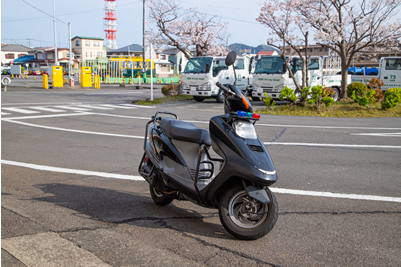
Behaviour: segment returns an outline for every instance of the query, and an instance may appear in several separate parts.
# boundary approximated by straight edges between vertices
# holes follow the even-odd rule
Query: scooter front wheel
[[[246,240],[254,240],[262,237],[271,231],[277,221],[278,215],[278,206],[276,198],[270,190],[266,188],[266,192],[270,199],[270,203],[264,204],[249,197],[242,185],[237,185],[227,190],[222,197],[220,201],[219,212],[220,221],[224,227],[230,234],[239,239]]]
[[[174,198],[167,196],[166,196],[159,192],[156,188],[151,185],[149,185],[150,193],[153,200],[156,204],[163,206],[167,205],[173,201],[174,199]]]

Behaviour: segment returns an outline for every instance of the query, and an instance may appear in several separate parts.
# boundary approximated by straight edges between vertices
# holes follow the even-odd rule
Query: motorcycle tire
[[[174,198],[166,196],[160,193],[156,188],[151,185],[149,185],[150,193],[153,200],[156,204],[163,206],[170,204],[174,199]]]
[[[255,240],[261,238],[272,230],[278,218],[278,204],[276,199],[272,192],[268,189],[265,189],[270,199],[269,204],[264,204],[255,200],[250,198],[241,184],[228,189],[223,195],[220,200],[219,213],[220,220],[225,229],[233,236],[242,240]]]

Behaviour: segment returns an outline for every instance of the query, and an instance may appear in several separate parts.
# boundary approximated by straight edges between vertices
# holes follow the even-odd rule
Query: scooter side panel
[[[223,119],[228,117],[230,115],[227,114],[222,116],[216,116],[211,119],[209,127],[210,129],[210,134],[213,135],[227,146],[233,151],[252,165],[259,169],[269,172],[275,171],[275,168],[273,162],[268,152],[263,143],[259,138],[255,140],[251,139],[247,139],[239,137],[234,131]],[[213,150],[217,151],[220,149],[213,146]]]

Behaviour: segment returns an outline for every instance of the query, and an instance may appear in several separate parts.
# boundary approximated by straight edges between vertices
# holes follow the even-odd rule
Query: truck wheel
[[[220,201],[219,208],[219,215],[221,223],[228,232],[235,237],[244,240],[254,240],[262,237],[271,231],[277,221],[278,215],[278,205],[275,197],[269,189],[265,189],[271,201],[267,204],[264,204],[249,197],[242,185],[238,185],[228,189],[223,195]]]
[[[338,88],[332,87],[334,88],[330,88],[336,93],[331,97],[335,100],[333,101],[338,101],[339,97],[339,95],[340,93]]]
[[[216,101],[219,103],[223,103],[224,101],[224,93],[222,89],[220,89],[216,97]]]
[[[193,96],[193,99],[197,102],[202,102],[205,98],[197,96]]]

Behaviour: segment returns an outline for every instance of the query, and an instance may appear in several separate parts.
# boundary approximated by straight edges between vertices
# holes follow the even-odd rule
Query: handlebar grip
[[[222,84],[219,82],[217,82],[216,85],[220,88],[226,91],[227,92],[231,93],[230,89],[226,87]]]

